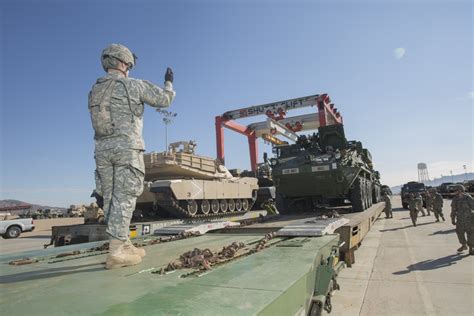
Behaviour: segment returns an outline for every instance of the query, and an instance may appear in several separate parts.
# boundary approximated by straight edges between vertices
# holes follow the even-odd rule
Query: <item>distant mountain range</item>
[[[0,200],[0,210],[11,207],[20,207],[24,205],[31,205],[31,209],[30,207],[29,210],[46,209],[52,209],[65,210],[65,208],[60,207],[42,206],[44,205],[33,204],[26,202],[21,201],[17,200],[7,199],[5,200]],[[19,210],[15,210],[9,211],[13,214],[20,214],[25,212],[24,210],[20,209]]]
[[[426,186],[433,186],[433,187],[441,185],[443,183],[451,182],[454,183],[463,182],[466,180],[474,180],[474,173],[468,173],[466,174],[461,174],[450,176],[444,176],[440,178],[436,178],[432,180],[424,182]],[[400,194],[401,188],[403,184],[397,186],[391,187],[393,194]],[[415,179],[411,181],[417,181],[417,179]]]

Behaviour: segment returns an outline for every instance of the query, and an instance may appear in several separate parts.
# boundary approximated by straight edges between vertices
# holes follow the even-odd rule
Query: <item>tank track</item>
[[[162,199],[158,201],[159,206],[166,210],[170,214],[178,218],[197,219],[209,219],[222,218],[245,214],[246,213],[251,210],[255,202],[255,199],[247,199],[250,201],[248,210],[244,211],[224,212],[226,213],[220,212],[216,214],[210,212],[207,214],[198,213],[194,215],[189,214],[186,209],[185,209],[179,205],[179,201],[174,198],[171,194],[167,194],[167,199]]]

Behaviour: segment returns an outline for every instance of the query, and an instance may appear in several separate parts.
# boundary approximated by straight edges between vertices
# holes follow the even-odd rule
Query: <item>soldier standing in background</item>
[[[107,224],[107,232],[109,236],[109,254],[106,260],[106,268],[110,269],[138,264],[145,255],[145,250],[134,247],[129,239],[129,227],[137,197],[142,193],[145,168],[143,159],[144,143],[142,135],[144,103],[158,108],[167,107],[171,104],[175,96],[173,89],[173,71],[168,67],[165,76],[164,89],[148,81],[128,78],[129,70],[136,65],[136,56],[125,46],[118,44],[112,44],[103,50],[101,60],[103,68],[107,73],[104,77],[99,78],[89,94],[89,109],[95,134],[96,191],[103,199],[105,220]]]
[[[442,195],[433,188],[431,189],[430,190],[430,194],[432,198],[433,212],[436,219],[436,222],[439,222],[439,218],[440,216],[444,222],[445,220],[444,216],[442,212],[443,204],[443,199]]]
[[[423,208],[423,199],[421,195],[417,192],[415,196],[416,203],[416,207],[418,210],[418,211],[422,213],[422,216],[426,216],[426,215]]]
[[[426,197],[425,199],[427,214],[429,216],[431,215],[431,211],[433,211],[434,214],[433,207],[433,201],[434,197],[430,194],[431,189],[430,189],[426,191]]]
[[[470,195],[465,193],[465,189],[463,185],[458,185],[456,190],[456,194],[452,201],[451,207],[452,209],[451,214],[452,224],[456,226],[456,233],[461,244],[461,247],[456,252],[463,252],[469,248],[469,254],[474,255],[473,247],[474,245],[474,199]]]
[[[419,199],[415,197],[413,193],[410,193],[409,196],[409,203],[410,217],[414,226],[416,227],[416,223],[418,215],[419,210],[418,207],[418,203]]]
[[[385,191],[383,194],[383,199],[385,203],[385,206],[384,211],[387,219],[388,218],[393,218],[392,210],[392,206],[390,197]]]

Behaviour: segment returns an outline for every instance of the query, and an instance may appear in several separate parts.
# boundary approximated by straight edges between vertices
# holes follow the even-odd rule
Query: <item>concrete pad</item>
[[[417,227],[413,226],[406,210],[399,208],[393,213],[394,219],[379,218],[355,254],[356,262],[352,268],[343,269],[338,279],[342,289],[333,296],[333,314],[338,315],[474,315],[474,256],[455,253],[459,245],[453,226],[450,222],[436,222],[433,215],[418,218]],[[445,201],[444,214],[449,220],[450,201]],[[392,202],[395,208],[401,207],[400,197],[393,197]]]

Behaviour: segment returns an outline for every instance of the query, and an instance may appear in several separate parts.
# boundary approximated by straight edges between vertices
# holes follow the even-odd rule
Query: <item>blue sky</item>
[[[473,172],[473,6],[471,1],[389,1],[383,4],[373,1],[346,2],[338,1],[41,1],[6,0],[0,3],[1,37],[0,94],[1,100],[0,199],[13,198],[26,201],[61,206],[87,201],[94,184],[93,136],[87,105],[87,94],[95,79],[103,74],[99,58],[101,50],[109,43],[124,43],[140,57],[131,75],[161,84],[166,66],[174,67],[177,96],[170,110],[179,113],[169,131],[171,141],[196,139],[199,153],[215,157],[214,117],[226,111],[246,106],[320,93],[328,93],[344,117],[347,138],[361,140],[371,152],[377,169],[381,172],[383,182],[393,186],[417,178],[417,162],[427,162],[431,178],[463,171],[462,164]],[[165,146],[164,129],[161,118],[151,107],[145,111],[144,135],[147,150],[163,150]],[[248,168],[249,163],[246,138],[228,131],[226,135],[226,163],[228,167]],[[260,142],[260,153],[270,150]]]

